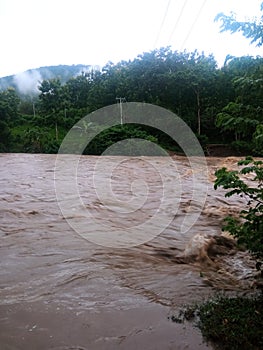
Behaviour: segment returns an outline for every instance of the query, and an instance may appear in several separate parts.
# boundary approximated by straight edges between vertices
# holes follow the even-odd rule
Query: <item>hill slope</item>
[[[37,93],[37,86],[42,80],[56,78],[61,78],[62,83],[77,75],[90,70],[93,66],[79,64],[77,65],[66,65],[50,66],[42,67],[35,69],[31,69],[24,72],[18,74],[0,78],[0,90],[4,90],[10,87],[17,89],[19,93],[24,94],[33,93]]]

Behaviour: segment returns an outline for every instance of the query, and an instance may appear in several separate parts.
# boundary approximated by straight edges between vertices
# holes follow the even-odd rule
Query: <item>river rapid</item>
[[[92,214],[89,221],[78,209],[71,217],[75,222],[86,220],[87,231],[92,233],[91,237],[100,237],[100,221],[109,238],[121,225],[125,228],[134,226],[154,215],[161,202],[166,200],[162,195],[162,177],[172,185],[180,180],[181,191],[175,214],[171,206],[170,223],[159,234],[137,246],[120,248],[113,246],[96,244],[93,239],[86,239],[70,225],[69,218],[64,215],[58,202],[54,179],[56,155],[22,154],[0,154],[0,190],[1,196],[0,213],[0,346],[1,350],[55,349],[60,350],[149,349],[212,349],[212,345],[204,343],[199,330],[188,322],[182,324],[172,323],[170,316],[175,314],[183,305],[203,300],[218,291],[250,293],[253,280],[253,262],[247,252],[237,250],[232,246],[223,246],[219,253],[205,259],[191,258],[191,251],[196,249],[194,237],[220,236],[223,218],[227,215],[237,213],[245,203],[244,199],[237,197],[225,198],[223,190],[213,190],[214,171],[223,166],[234,168],[237,159],[233,157],[225,158],[206,158],[208,174],[206,182],[200,185],[206,193],[204,205],[196,222],[183,234],[178,234],[178,229],[190,208],[192,195],[192,170],[186,157],[175,156],[171,158],[176,166],[166,166],[167,157],[151,157],[150,163],[147,157],[122,158],[106,156],[104,160],[105,171],[97,170],[94,186],[94,169],[100,157],[82,156],[78,165],[78,188],[84,206]],[[107,167],[117,160],[118,164],[111,175],[113,196],[106,206],[96,190],[107,174]],[[131,183],[135,184],[135,191],[146,194],[150,199],[143,202],[143,206],[132,213],[122,207],[128,206],[133,195]],[[165,173],[161,175],[157,172],[160,168]],[[176,199],[176,188],[171,194]],[[144,183],[149,184],[146,193]],[[65,184],[65,194],[69,190]]]

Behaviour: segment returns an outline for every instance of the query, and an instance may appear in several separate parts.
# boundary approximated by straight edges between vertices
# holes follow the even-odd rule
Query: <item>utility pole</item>
[[[120,122],[122,126],[123,124],[123,108],[122,103],[125,102],[126,102],[125,96],[124,98],[122,97],[117,97],[116,99],[118,104],[119,101],[120,109]]]
[[[32,105],[33,109],[33,113],[34,119],[36,114],[35,108],[35,104],[33,100]]]
[[[31,94],[31,99],[32,105],[33,115],[35,119],[36,112],[35,108],[35,104],[33,96]]]

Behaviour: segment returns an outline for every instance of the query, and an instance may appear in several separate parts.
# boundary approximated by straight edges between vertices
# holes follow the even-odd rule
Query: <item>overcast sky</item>
[[[219,34],[219,23],[214,23],[214,18],[218,12],[229,13],[232,9],[241,19],[245,16],[256,16],[260,14],[260,0],[122,0],[0,0],[0,26],[1,40],[0,63],[0,77],[18,73],[28,69],[43,66],[63,64],[72,64],[103,65],[109,61],[117,62],[121,60],[132,59],[141,53],[163,46],[171,45],[172,49],[180,51],[184,50],[191,51],[197,49],[206,53],[213,53],[221,66],[227,54],[231,54],[235,56],[250,55],[262,55],[263,48],[255,48],[240,34]]]

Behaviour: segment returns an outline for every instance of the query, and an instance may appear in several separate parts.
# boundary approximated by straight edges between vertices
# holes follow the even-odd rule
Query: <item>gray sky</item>
[[[109,61],[117,62],[121,60],[133,59],[140,53],[164,46],[171,45],[172,49],[180,51],[184,50],[191,51],[197,49],[206,53],[213,53],[221,66],[227,54],[231,54],[235,56],[248,55],[262,55],[262,48],[255,48],[240,34],[219,33],[219,23],[214,23],[214,18],[218,12],[228,13],[232,10],[237,13],[241,20],[245,16],[253,17],[260,14],[260,0],[184,0],[44,0],[0,0],[0,28],[1,36],[0,77],[18,73],[28,69],[43,66],[63,64],[72,64],[103,65]]]

